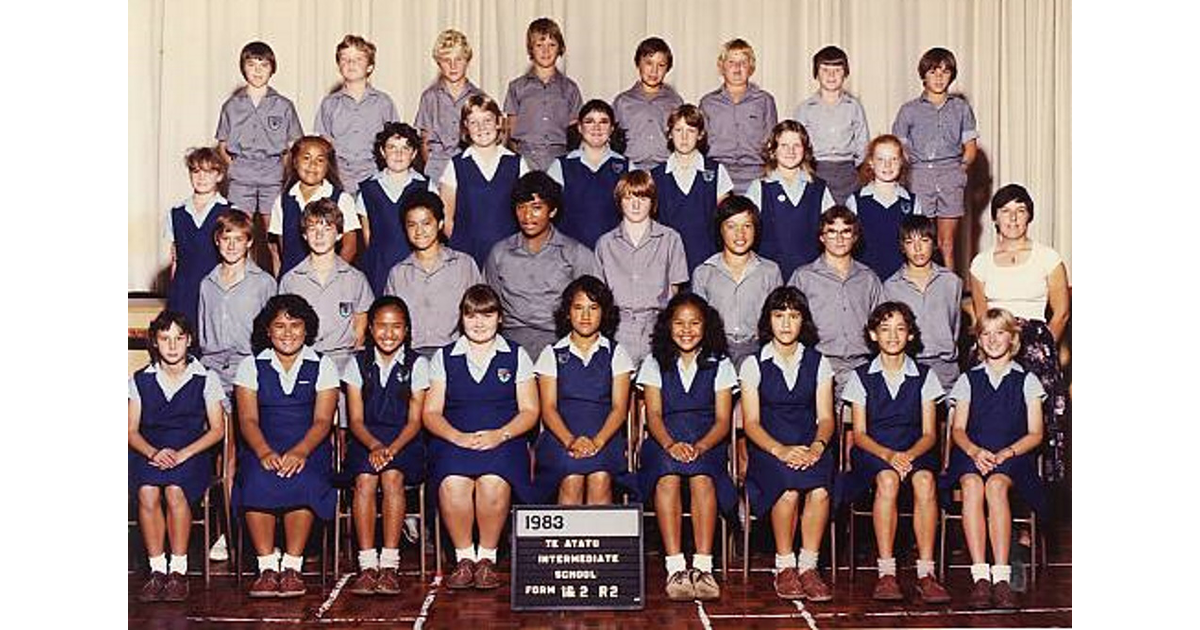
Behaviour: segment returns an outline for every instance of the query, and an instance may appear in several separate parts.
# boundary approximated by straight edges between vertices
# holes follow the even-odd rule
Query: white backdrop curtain
[[[584,98],[611,99],[637,80],[632,54],[642,37],[661,36],[673,47],[674,67],[667,80],[692,104],[721,82],[715,64],[721,43],[736,36],[748,40],[756,50],[757,70],[752,80],[775,96],[782,120],[812,91],[811,56],[820,47],[834,43],[847,51],[852,68],[847,88],[863,101],[872,135],[889,131],[898,106],[920,93],[916,62],[928,47],[945,46],[957,55],[959,70],[954,89],[969,98],[977,117],[984,158],[981,191],[973,203],[983,213],[963,225],[964,260],[993,241],[985,195],[1007,182],[1026,184],[1037,203],[1032,235],[1071,260],[1070,0],[133,0],[129,1],[129,290],[151,290],[168,257],[159,236],[166,209],[191,192],[181,158],[188,147],[211,144],[221,103],[242,82],[237,61],[242,45],[258,38],[271,44],[280,68],[271,85],[293,100],[307,133],[321,98],[336,85],[335,46],[347,32],[362,35],[379,47],[372,84],[392,95],[403,121],[413,121],[420,93],[437,75],[430,53],[436,34],[451,26],[465,32],[475,52],[468,76],[500,102],[508,81],[527,69],[524,29],[536,16],[552,16],[563,28],[568,50],[559,67],[579,83]]]

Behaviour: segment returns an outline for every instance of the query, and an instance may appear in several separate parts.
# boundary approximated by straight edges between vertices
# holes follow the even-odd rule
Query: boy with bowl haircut
[[[673,56],[669,45],[660,37],[650,37],[639,43],[634,56],[635,65],[638,69],[639,79],[631,88],[617,95],[613,101],[616,125],[624,131],[626,140],[625,155],[630,161],[631,167],[648,171],[665,162],[671,151],[667,148],[666,125],[667,119],[673,111],[684,103],[683,99],[664,79],[673,66]]]
[[[850,74],[848,57],[840,47],[830,45],[819,50],[812,58],[812,74],[818,85],[818,91],[800,103],[795,110],[794,118],[803,125],[809,133],[816,163],[816,174],[827,183],[835,203],[844,204],[847,198],[858,186],[856,166],[862,162],[869,137],[869,132],[864,109],[858,99],[843,89],[845,81]]]

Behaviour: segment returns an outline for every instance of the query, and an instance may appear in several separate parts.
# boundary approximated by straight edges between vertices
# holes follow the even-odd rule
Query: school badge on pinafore
[[[625,169],[625,164],[618,161],[613,161],[610,167],[615,174],[621,174]]]
[[[272,115],[267,117],[267,124],[268,128],[272,131],[276,131],[280,130],[283,126],[284,120],[283,116],[276,115]]]
[[[353,314],[353,302],[344,301],[338,303],[338,311],[340,316],[344,318],[349,317]]]
[[[717,174],[711,169],[705,169],[701,171],[701,175],[703,179],[706,183],[711,183]]]
[[[496,374],[501,383],[506,383],[512,378],[512,374],[510,370],[506,368],[498,368]]]
[[[785,193],[780,193],[777,197],[777,201],[782,202],[783,202],[787,201],[787,197]]]
[[[404,383],[409,379],[410,372],[406,365],[402,365],[397,368],[396,373],[396,380],[400,383]]]
[[[569,356],[567,352],[559,352],[556,357],[558,365],[566,365],[569,360]]]

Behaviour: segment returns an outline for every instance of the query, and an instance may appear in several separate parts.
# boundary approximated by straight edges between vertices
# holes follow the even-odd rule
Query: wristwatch
[[[512,435],[510,431],[506,428],[505,428],[502,433],[502,439],[506,441],[511,439]]]

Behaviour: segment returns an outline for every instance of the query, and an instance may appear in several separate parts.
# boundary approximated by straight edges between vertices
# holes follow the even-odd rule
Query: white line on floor
[[[797,609],[799,613],[805,620],[810,630],[818,630],[816,623],[813,617],[805,607],[801,601],[797,599],[798,600],[791,600],[794,605]]]
[[[431,583],[429,590],[416,619],[414,620],[413,630],[421,630],[427,618],[428,613],[434,602],[442,580],[442,576],[436,576]]]
[[[344,586],[355,574],[346,574],[340,579],[331,591],[329,595],[316,612],[316,618],[319,620],[332,606]]]

